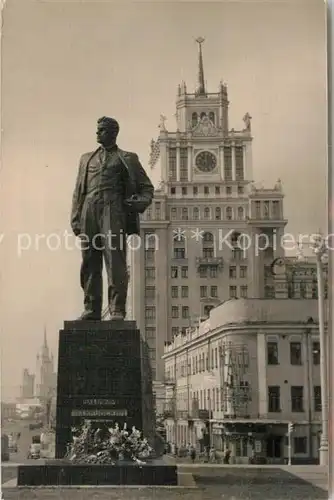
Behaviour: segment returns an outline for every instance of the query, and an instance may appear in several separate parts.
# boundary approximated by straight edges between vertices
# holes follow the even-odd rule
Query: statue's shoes
[[[89,320],[90,321],[101,321],[101,316],[91,313],[85,312],[76,320],[81,321],[85,321]]]

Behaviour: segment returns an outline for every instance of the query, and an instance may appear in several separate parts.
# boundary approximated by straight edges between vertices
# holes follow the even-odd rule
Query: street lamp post
[[[320,339],[320,367],[321,389],[321,395],[322,407],[321,416],[322,426],[319,453],[319,457],[320,465],[328,466],[328,395],[327,358],[326,354],[328,348],[325,330],[325,310],[323,269],[322,258],[326,254],[327,250],[324,239],[320,236],[315,239],[312,248],[316,258],[317,273],[318,291],[319,341]]]

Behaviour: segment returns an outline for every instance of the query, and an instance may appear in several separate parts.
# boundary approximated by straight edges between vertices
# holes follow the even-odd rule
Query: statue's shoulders
[[[138,155],[134,152],[123,150],[119,148],[118,150],[120,154],[124,156],[125,157],[131,158],[135,159],[138,158]]]
[[[99,148],[97,149],[83,153],[81,156],[81,160],[87,160],[97,152]]]

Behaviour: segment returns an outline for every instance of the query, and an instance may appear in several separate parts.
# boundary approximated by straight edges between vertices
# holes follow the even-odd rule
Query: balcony
[[[223,258],[221,257],[196,257],[196,265],[199,269],[199,267],[214,266],[219,267],[217,268],[222,269],[223,265]]]

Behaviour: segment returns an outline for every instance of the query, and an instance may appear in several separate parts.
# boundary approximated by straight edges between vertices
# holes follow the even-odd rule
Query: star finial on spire
[[[198,80],[196,92],[195,92],[197,96],[205,96],[206,94],[205,88],[204,71],[203,62],[202,49],[202,45],[205,40],[203,37],[199,37],[195,39],[198,44],[199,48],[199,57],[198,76]]]

